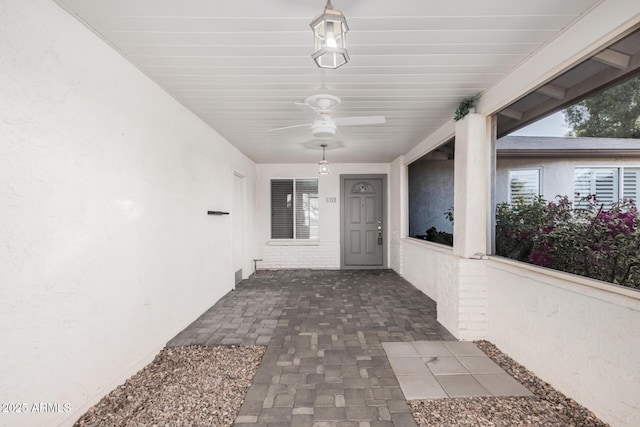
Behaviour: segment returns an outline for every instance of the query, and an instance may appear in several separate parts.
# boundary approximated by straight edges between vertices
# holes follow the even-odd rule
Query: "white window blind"
[[[509,170],[509,201],[512,203],[518,200],[522,200],[527,203],[530,203],[536,197],[540,195],[540,169],[524,169],[522,170]]]
[[[623,198],[633,200],[637,204],[640,197],[640,168],[625,168],[623,174]]]
[[[319,218],[318,185],[317,179],[280,179],[271,181],[271,239],[313,239],[319,237]]]
[[[606,205],[610,205],[613,203],[618,202],[621,197],[619,186],[619,168],[576,168],[574,171],[574,182],[575,204],[579,204],[581,198],[591,195],[595,195],[598,201]]]

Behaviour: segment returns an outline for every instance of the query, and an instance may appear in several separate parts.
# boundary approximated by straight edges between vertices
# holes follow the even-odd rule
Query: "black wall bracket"
[[[229,215],[229,212],[217,211],[207,211],[207,214],[210,215]]]

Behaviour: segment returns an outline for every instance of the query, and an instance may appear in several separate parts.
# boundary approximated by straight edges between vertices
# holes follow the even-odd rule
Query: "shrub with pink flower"
[[[532,264],[593,278],[624,286],[640,289],[640,233],[638,229],[638,212],[634,202],[626,199],[608,206],[600,203],[595,195],[586,195],[574,207],[567,196],[557,197],[555,201],[547,202],[541,197],[529,202],[521,200],[511,204],[504,203],[497,206],[496,215],[496,254]]]

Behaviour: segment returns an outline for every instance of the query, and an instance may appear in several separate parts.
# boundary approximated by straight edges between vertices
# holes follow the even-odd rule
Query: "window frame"
[[[316,177],[271,177],[269,180],[269,228],[270,232],[269,237],[270,241],[275,242],[315,242],[319,241],[320,235],[320,180]],[[317,236],[313,237],[303,238],[297,237],[297,226],[296,197],[297,181],[304,181],[306,180],[312,180],[316,182],[317,188],[318,211],[317,230]],[[293,188],[292,201],[292,214],[293,238],[283,238],[273,237],[273,207],[272,203],[273,191],[273,181],[283,181],[286,180],[292,181]]]
[[[573,180],[572,184],[573,194],[573,200],[574,204],[579,204],[579,198],[576,198],[576,183],[575,176],[576,170],[581,169],[593,170],[598,169],[615,169],[614,178],[616,181],[615,186],[617,186],[617,197],[612,203],[616,203],[624,198],[625,190],[624,175],[625,169],[636,169],[640,171],[640,164],[635,163],[622,165],[618,163],[618,164],[579,165],[573,166]],[[632,199],[637,204],[638,204],[640,197]],[[589,195],[587,194],[581,194],[580,198]],[[640,188],[640,177],[638,185]],[[637,194],[640,196],[640,189]]]
[[[538,183],[537,187],[537,194],[533,197],[539,197],[543,195],[543,166],[537,167],[510,168],[507,171],[508,199],[508,204],[513,204],[514,202],[512,195],[512,190],[511,181],[512,183],[511,174],[512,172],[523,171],[536,171]]]
[[[453,213],[452,209],[454,204],[455,194],[455,163],[454,159],[455,155],[455,134],[443,140],[441,143],[409,161],[404,164],[404,172],[406,179],[406,228],[404,232],[404,237],[426,242],[430,244],[439,245],[451,249],[453,246],[453,235],[454,229],[452,220],[448,224],[445,219],[441,222],[431,220],[421,225],[427,225],[423,234],[416,230],[420,221],[413,216],[417,201],[413,196],[413,190],[418,187],[412,186],[412,168],[418,168],[418,163],[425,162],[437,162],[444,161],[451,162],[451,179],[447,181],[451,183],[451,191],[445,193],[445,199],[451,203],[442,203],[442,218],[445,218],[445,213],[449,212]],[[447,242],[437,241],[428,237],[430,228],[434,228],[436,232],[451,235],[451,243]],[[435,206],[429,205],[427,209],[429,215],[439,216],[436,212]],[[430,188],[438,188],[438,185],[433,184]],[[442,173],[446,174],[446,168],[444,168]],[[447,225],[442,226],[443,222]],[[439,234],[440,237],[445,235]]]

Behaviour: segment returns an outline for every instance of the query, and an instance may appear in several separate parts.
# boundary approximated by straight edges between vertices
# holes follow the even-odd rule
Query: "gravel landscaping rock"
[[[408,402],[418,426],[424,426],[529,426],[558,426],[593,427],[608,426],[588,410],[556,390],[499,350],[492,344],[486,341],[479,341],[475,344],[498,365],[533,393],[535,397],[485,397],[419,400]]]
[[[266,347],[253,346],[241,347],[212,347],[188,346],[163,349],[149,365],[111,392],[73,424],[77,427],[90,426],[102,427],[111,426],[191,426],[231,426],[236,417],[263,355]]]

